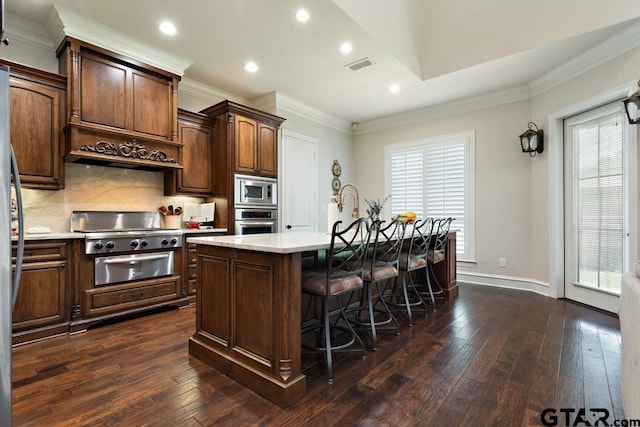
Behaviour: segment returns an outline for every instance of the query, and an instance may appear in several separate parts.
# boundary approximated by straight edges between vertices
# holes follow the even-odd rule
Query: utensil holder
[[[163,216],[163,228],[170,229],[179,229],[181,224],[181,215],[166,215],[168,216]]]

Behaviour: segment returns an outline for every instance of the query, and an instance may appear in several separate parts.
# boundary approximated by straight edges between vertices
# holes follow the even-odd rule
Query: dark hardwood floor
[[[616,318],[578,305],[526,292],[485,287],[461,285],[459,298],[438,304],[438,310],[418,319],[412,328],[407,327],[405,318],[400,336],[388,331],[381,334],[378,352],[369,352],[365,360],[355,353],[336,354],[334,385],[328,386],[319,356],[304,356],[303,365],[307,380],[307,396],[290,410],[282,410],[189,355],[186,342],[194,330],[194,307],[167,311],[96,328],[85,333],[42,341],[15,348],[13,363],[13,426],[42,426],[111,425],[115,426],[298,425],[497,426],[543,425],[539,416],[544,408],[556,408],[559,425],[566,425],[559,408],[605,408],[610,411],[609,422],[624,418],[620,395],[620,345],[619,322]]]

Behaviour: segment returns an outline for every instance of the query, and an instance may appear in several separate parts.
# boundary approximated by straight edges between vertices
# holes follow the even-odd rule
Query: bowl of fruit
[[[415,222],[416,216],[415,212],[409,211],[405,212],[404,212],[394,215],[392,215],[391,219],[394,220],[398,219],[402,220],[405,224],[412,224]]]

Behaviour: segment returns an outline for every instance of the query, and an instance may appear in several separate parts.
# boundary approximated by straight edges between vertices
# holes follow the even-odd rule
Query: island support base
[[[301,257],[299,253],[281,254],[202,245],[197,245],[197,290],[196,331],[189,343],[189,353],[274,403],[285,408],[293,405],[305,395],[306,379],[301,370]]]
[[[250,367],[242,364],[224,354],[219,353],[217,350],[193,338],[192,337],[189,341],[189,353],[193,356],[224,374],[275,404],[283,408],[287,408],[292,406],[304,397],[306,390],[306,377],[302,375],[297,378],[286,383],[280,381]]]

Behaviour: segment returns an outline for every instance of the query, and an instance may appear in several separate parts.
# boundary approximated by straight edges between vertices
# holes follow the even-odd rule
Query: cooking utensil
[[[168,211],[166,207],[163,205],[158,208],[158,211],[164,216],[168,215]]]
[[[174,210],[174,215],[180,215],[182,213],[183,209],[180,207],[176,207]]]
[[[168,209],[168,214],[170,215],[174,215],[174,210],[173,205],[169,205],[167,209]]]

